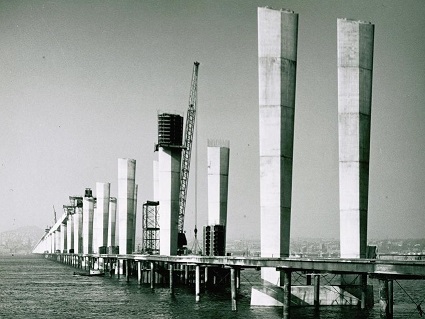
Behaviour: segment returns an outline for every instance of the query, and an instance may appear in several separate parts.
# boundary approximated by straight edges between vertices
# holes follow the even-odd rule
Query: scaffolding
[[[157,201],[148,201],[143,204],[143,243],[142,252],[149,254],[159,254],[160,248],[160,235],[159,218],[159,214],[158,210],[159,202]]]

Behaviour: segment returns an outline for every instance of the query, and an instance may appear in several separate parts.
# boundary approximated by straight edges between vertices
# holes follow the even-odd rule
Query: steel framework
[[[160,248],[159,244],[160,242],[160,237],[159,214],[158,210],[159,202],[148,201],[143,204],[143,226],[142,224],[143,232],[143,243],[142,252],[150,254],[159,254]]]

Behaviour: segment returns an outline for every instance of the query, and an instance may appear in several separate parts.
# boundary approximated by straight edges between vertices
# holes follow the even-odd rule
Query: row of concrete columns
[[[51,229],[47,229],[46,233],[33,252],[42,253],[46,251],[53,253],[59,250],[62,253],[72,251],[77,254],[84,254],[99,253],[99,247],[111,247],[119,246],[119,254],[133,253],[135,248],[137,201],[137,187],[135,183],[136,163],[135,159],[119,158],[118,163],[118,200],[110,195],[110,183],[96,183],[96,197],[93,197],[90,189],[86,189],[86,194],[82,197],[70,196],[71,206],[64,206],[65,212],[61,218]],[[118,215],[116,211],[118,207]]]
[[[295,98],[298,33],[298,14],[288,10],[275,10],[267,7],[258,9],[258,54],[259,76],[259,129],[260,151],[260,195],[261,217],[261,257],[289,257],[294,129]],[[339,146],[340,237],[342,258],[365,258],[367,241],[367,225],[370,135],[374,35],[374,25],[366,22],[343,19],[337,19],[338,114]],[[273,284],[280,284],[283,279],[271,269],[263,269],[261,278]]]

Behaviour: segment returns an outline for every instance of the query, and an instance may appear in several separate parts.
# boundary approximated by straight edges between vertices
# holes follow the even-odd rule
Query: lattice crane
[[[184,147],[182,150],[182,158],[180,176],[179,210],[178,223],[178,249],[180,250],[187,245],[186,237],[184,231],[184,222],[186,203],[188,183],[189,178],[190,164],[192,146],[195,124],[197,100],[197,87],[199,62],[194,62],[190,91],[189,102],[187,113],[184,142]],[[195,237],[197,231],[195,227]]]
[[[53,205],[54,219],[54,224],[56,224],[57,220],[57,216],[54,205]]]

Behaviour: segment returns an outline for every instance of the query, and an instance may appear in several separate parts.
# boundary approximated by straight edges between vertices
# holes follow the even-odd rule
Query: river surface
[[[248,271],[241,272],[241,287],[238,299],[238,311],[232,313],[229,289],[219,292],[201,292],[201,302],[196,303],[193,289],[189,287],[176,287],[174,296],[170,296],[168,287],[156,287],[153,291],[147,284],[139,285],[134,277],[127,283],[124,278],[113,278],[73,276],[75,268],[34,255],[27,256],[0,256],[0,318],[152,318],[221,318],[282,318],[282,308],[250,307],[250,296],[251,286],[255,281]],[[394,281],[395,318],[421,318],[411,297],[425,309],[425,281]],[[321,307],[317,314],[312,307],[292,307],[291,318],[379,318],[379,307],[376,303],[374,309],[365,312],[353,307]],[[375,302],[378,301],[377,282],[371,280],[374,287]]]

